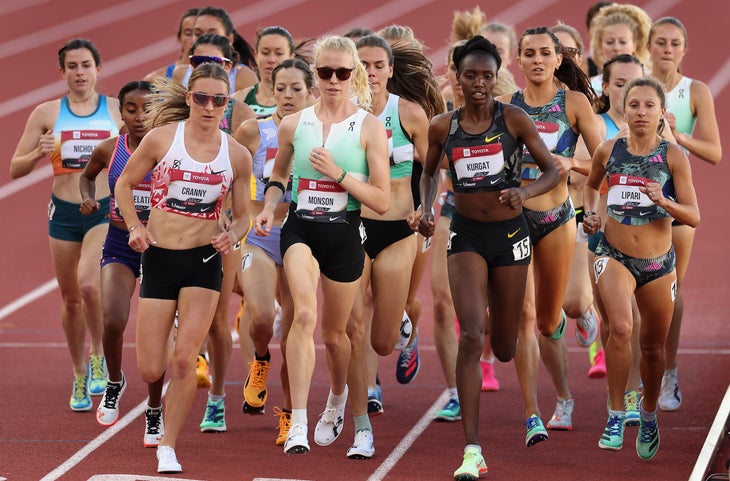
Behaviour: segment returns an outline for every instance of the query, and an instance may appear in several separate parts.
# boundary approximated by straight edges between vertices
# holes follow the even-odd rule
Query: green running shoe
[[[106,364],[104,356],[91,355],[89,359],[90,370],[89,391],[92,396],[102,395],[105,391],[108,378]]]
[[[548,434],[541,420],[537,415],[533,414],[525,422],[525,426],[527,431],[525,439],[526,446],[530,447],[540,442],[548,439]]]
[[[653,458],[659,448],[660,440],[658,429],[658,423],[655,415],[653,421],[646,421],[640,418],[639,432],[636,441],[636,450],[639,457],[645,460]]]
[[[88,411],[92,408],[92,403],[89,391],[89,379],[88,368],[87,373],[82,375],[75,375],[74,378],[72,395],[69,402],[71,410],[79,412],[84,411]]]
[[[472,481],[478,479],[480,475],[488,473],[488,467],[482,455],[475,449],[466,449],[464,455],[462,464],[454,473],[454,481]]]
[[[442,421],[451,422],[456,421],[461,419],[460,410],[460,404],[458,399],[450,399],[443,408],[436,412],[434,416],[434,421]]]
[[[601,449],[618,450],[622,449],[623,442],[624,426],[625,414],[620,411],[611,411],[608,418],[607,423],[598,445]]]
[[[226,430],[225,412],[224,399],[222,399],[215,401],[208,399],[203,420],[200,425],[201,432],[207,433],[212,432],[225,432]]]

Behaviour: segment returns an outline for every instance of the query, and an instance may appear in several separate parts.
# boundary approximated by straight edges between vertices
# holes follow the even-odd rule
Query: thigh
[[[242,246],[241,264],[240,264],[241,288],[244,294],[245,304],[253,312],[260,312],[266,309],[272,310],[277,287],[278,270],[274,260],[265,253],[260,247],[250,245]]]
[[[108,229],[108,224],[98,224],[90,229],[85,235],[82,243],[78,269],[79,282],[82,284],[94,279],[98,279],[103,245]]]
[[[665,342],[671,323],[677,291],[677,281],[676,270],[646,284],[636,290],[636,300],[641,316],[640,341],[642,347],[652,346],[661,348]]]
[[[411,273],[416,252],[416,241],[415,236],[409,236],[389,246],[380,252],[377,257],[372,263],[372,271],[370,283],[373,297],[374,312],[373,317],[374,321],[383,321],[392,326],[392,320],[399,322],[402,317],[402,311],[405,306],[410,286]]]
[[[562,225],[543,238],[533,249],[533,262],[535,281],[537,312],[548,314],[552,317],[557,317],[563,302],[570,274],[575,244],[575,233],[576,227],[574,222],[570,221]]]
[[[460,252],[448,256],[448,267],[449,281],[454,307],[458,318],[461,331],[470,330],[474,335],[484,332],[485,316],[487,305],[487,287],[488,277],[486,261],[479,255],[473,252]]]
[[[630,332],[633,324],[633,320],[631,304],[636,286],[636,280],[628,269],[613,257],[596,255],[593,266],[593,275],[596,280],[597,289],[601,299],[611,300],[602,304],[610,326],[611,332],[619,330]]]
[[[490,268],[489,273],[488,292],[490,315],[490,323],[489,332],[492,337],[499,338],[516,339],[519,328],[519,322],[526,293],[528,265],[515,265]]]
[[[320,277],[318,263],[314,258],[309,247],[305,244],[301,243],[297,243],[290,246],[285,253],[283,259],[287,282],[295,311],[301,309],[312,309],[316,316],[317,308],[317,301],[316,297],[319,278]]]
[[[175,347],[176,353],[195,355],[199,350],[210,329],[220,293],[214,290],[200,287],[183,287],[180,292],[177,304],[178,314],[178,326]]]
[[[672,227],[672,242],[674,246],[676,255],[676,270],[678,285],[681,286],[689,264],[691,252],[696,232],[695,228],[685,225],[677,225]]]
[[[60,291],[63,299],[68,299],[80,296],[78,282],[78,276],[79,262],[82,244],[77,242],[62,240],[51,237],[49,239],[54,268]]]
[[[136,330],[136,345],[138,363],[149,367],[155,371],[161,373],[166,369],[168,354],[168,342],[173,325],[177,306],[177,300],[150,298],[139,298]]]
[[[449,229],[450,219],[442,216],[437,220],[436,228],[431,249],[432,253],[431,258],[431,287],[433,294],[444,292],[450,296],[449,290],[446,249],[449,237]]]
[[[355,297],[359,288],[360,280],[349,282],[340,282],[329,279],[325,276],[321,276],[322,288],[322,315],[321,320],[323,337],[327,338],[327,333],[344,333],[354,303]]]

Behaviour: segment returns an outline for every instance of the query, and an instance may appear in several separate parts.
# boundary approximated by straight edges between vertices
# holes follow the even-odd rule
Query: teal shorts
[[[60,199],[52,194],[48,207],[48,224],[49,236],[56,239],[74,242],[82,242],[85,234],[95,226],[109,223],[109,196],[96,201],[102,205],[99,209],[88,216],[82,215],[79,210],[80,204],[68,202]]]

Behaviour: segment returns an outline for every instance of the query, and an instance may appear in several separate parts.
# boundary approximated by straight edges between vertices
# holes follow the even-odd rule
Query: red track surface
[[[115,428],[101,429],[92,413],[78,414],[67,409],[72,374],[58,315],[60,299],[57,289],[41,290],[53,277],[44,219],[51,179],[28,184],[11,183],[6,168],[0,172],[0,216],[3,220],[0,304],[0,346],[2,350],[0,407],[0,477],[12,480],[53,479],[149,479],[156,475],[154,450],[142,449],[143,421],[136,408],[147,396],[137,373],[134,354],[134,313],[127,330],[124,369],[130,382],[122,403],[124,418]],[[549,441],[528,449],[524,447],[523,406],[512,365],[497,365],[502,391],[482,395],[482,439],[490,469],[487,479],[687,480],[730,379],[730,339],[725,322],[730,316],[725,239],[727,216],[723,206],[727,161],[714,168],[693,158],[695,180],[703,216],[684,290],[686,305],[679,373],[685,398],[680,412],[660,414],[662,446],[654,461],[641,462],[633,451],[633,428],[628,429],[626,449],[617,453],[598,450],[597,442],[605,422],[606,382],[586,379],[587,355],[570,340],[570,382],[576,402],[575,431],[552,433]],[[420,292],[424,307],[421,326],[422,369],[416,381],[405,387],[394,382],[394,357],[382,361],[381,374],[386,414],[374,420],[377,454],[370,462],[349,461],[344,457],[353,435],[350,418],[341,440],[326,448],[314,446],[310,455],[290,457],[273,444],[277,425],[270,409],[282,401],[276,376],[271,376],[269,414],[245,417],[239,410],[244,369],[236,349],[229,372],[227,434],[203,435],[197,430],[204,406],[204,391],[200,392],[176,449],[186,472],[178,478],[208,480],[268,478],[318,480],[448,480],[460,462],[463,439],[460,424],[420,423],[443,392],[443,380],[433,345],[429,288],[425,279]],[[58,79],[55,52],[66,39],[80,35],[95,40],[105,60],[100,89],[114,96],[121,85],[171,61],[176,54],[173,36],[179,14],[195,4],[187,1],[113,1],[90,3],[82,0],[9,2],[1,1],[0,53],[6,71],[0,95],[0,154],[9,161],[31,108],[42,101],[63,95],[63,84],[37,91]],[[473,1],[410,0],[388,3],[382,0],[356,3],[328,0],[280,0],[217,3],[231,13],[240,32],[250,40],[259,26],[283,24],[297,37],[316,36],[328,32],[341,33],[355,24],[377,28],[390,23],[409,24],[431,49],[436,68],[441,68],[453,10],[473,8]],[[728,96],[717,96],[725,86],[727,54],[716,46],[726,27],[719,9],[726,6],[724,0],[641,1],[652,16],[673,15],[683,20],[689,31],[691,50],[682,69],[690,76],[705,80],[715,89],[717,114],[724,139],[730,115]],[[582,29],[587,1],[557,0],[521,1],[494,0],[482,6],[490,19],[516,24],[517,30],[538,25],[552,25],[559,18]],[[311,423],[324,403],[328,385],[321,349],[310,402]],[[552,387],[544,370],[539,391],[544,418],[548,418],[554,405]],[[30,292],[40,292],[38,299],[12,304]],[[280,351],[273,349],[275,366],[279,366]]]

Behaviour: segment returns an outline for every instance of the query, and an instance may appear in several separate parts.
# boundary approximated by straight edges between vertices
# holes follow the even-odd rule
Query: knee
[[[325,347],[329,353],[333,353],[338,352],[342,347],[343,343],[347,342],[348,343],[350,342],[345,332],[343,331],[330,331],[324,332],[323,330],[322,336]]]
[[[124,332],[127,322],[127,318],[125,317],[117,311],[111,313],[104,316],[104,328],[103,332],[105,337],[117,338],[122,336]]]
[[[184,355],[175,351],[171,360],[170,365],[173,377],[184,377],[188,373],[195,370],[197,355],[191,356],[186,353]],[[159,372],[156,378],[159,378]]]
[[[302,329],[308,333],[313,333],[317,322],[317,311],[309,308],[295,310],[293,321],[293,326],[297,326]]]
[[[380,356],[386,356],[390,354],[393,350],[394,346],[394,342],[389,342],[381,337],[377,337],[375,338],[371,338],[371,346],[376,353]]]
[[[274,312],[272,308],[271,312],[255,311],[251,311],[250,329],[252,338],[256,339],[263,334],[273,335]]]
[[[143,361],[142,359],[138,359],[138,368],[140,375],[142,379],[145,383],[151,384],[159,380],[162,375],[163,375],[165,370],[164,367],[161,368],[157,365],[155,363]]]
[[[491,346],[494,356],[501,362],[507,362],[511,361],[514,357],[516,350],[516,343],[511,344],[503,342],[492,342]]]
[[[98,301],[100,298],[100,287],[98,279],[87,278],[89,279],[79,278],[79,291],[83,300],[87,303],[91,301]]]
[[[463,325],[460,331],[459,346],[459,352],[469,356],[481,356],[483,350],[484,336],[483,329],[464,328]]]
[[[613,343],[624,344],[630,343],[632,332],[632,323],[630,318],[627,322],[611,322],[609,334],[610,338]]]
[[[350,340],[353,346],[359,345],[363,343],[365,336],[365,328],[363,324],[357,320],[351,317],[351,318],[347,325],[346,333]]]
[[[434,314],[438,313],[441,315],[434,315],[434,323],[451,323],[453,319],[447,318],[447,313],[453,310],[453,304],[451,300],[450,296],[444,294],[440,295],[434,295]]]
[[[660,344],[652,343],[649,344],[645,343],[641,343],[641,352],[642,356],[648,363],[653,364],[664,360],[665,351],[664,344]]]

